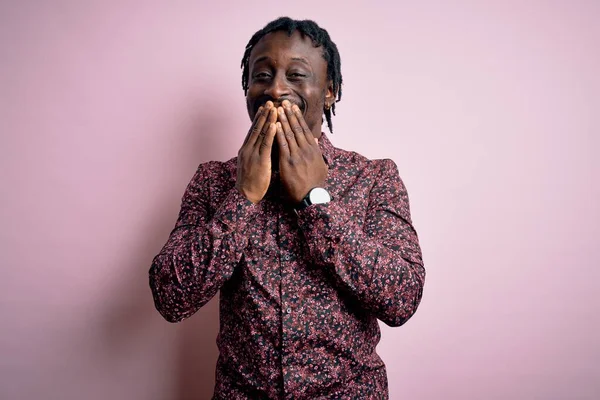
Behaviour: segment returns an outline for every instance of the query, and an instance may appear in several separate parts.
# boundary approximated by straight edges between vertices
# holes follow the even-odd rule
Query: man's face
[[[296,31],[290,36],[284,31],[277,31],[266,35],[254,46],[249,59],[249,86],[246,100],[249,116],[253,119],[259,107],[271,99],[277,107],[286,99],[301,108],[306,123],[315,137],[320,137],[323,111],[326,102],[330,107],[334,99],[332,83],[327,80],[327,64],[322,54],[322,47],[314,47],[311,38]]]

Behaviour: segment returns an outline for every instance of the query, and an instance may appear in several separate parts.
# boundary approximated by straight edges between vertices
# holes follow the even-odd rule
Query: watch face
[[[314,188],[310,193],[309,197],[311,204],[322,204],[330,202],[331,198],[330,194],[323,188]]]

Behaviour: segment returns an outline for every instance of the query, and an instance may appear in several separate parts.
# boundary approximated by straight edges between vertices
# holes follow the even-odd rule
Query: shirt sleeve
[[[390,326],[399,326],[405,323],[415,312],[422,298],[425,275],[421,251],[416,232],[412,224],[407,191],[399,175],[396,164],[390,159],[381,160],[381,169],[370,195],[366,218],[362,228],[348,216],[347,210],[334,199],[330,203],[310,206],[298,212],[299,224],[308,243],[311,255],[315,263],[331,270],[340,289],[351,292],[366,310],[373,312],[377,318]]]
[[[224,200],[211,217],[209,203],[209,169],[212,164],[208,163],[200,166],[184,193],[181,209],[175,227],[161,251],[153,260],[149,273],[149,280],[156,308],[168,322],[179,322],[189,317],[210,300],[231,276],[241,257],[248,240],[248,224],[257,213],[257,206],[244,197],[235,187],[228,190]]]

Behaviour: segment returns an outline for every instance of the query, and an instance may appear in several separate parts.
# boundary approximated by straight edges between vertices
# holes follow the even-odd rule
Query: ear
[[[334,93],[333,82],[331,79],[327,84],[326,92],[325,97],[325,108],[328,109],[332,107],[332,106],[335,102],[336,94]]]

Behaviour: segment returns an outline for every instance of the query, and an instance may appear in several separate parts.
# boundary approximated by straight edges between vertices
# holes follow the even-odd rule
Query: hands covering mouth
[[[281,101],[277,101],[269,100],[267,101],[258,108],[266,108],[269,103],[270,103],[270,107],[274,107],[277,108],[282,107],[286,107],[286,105],[293,106],[297,106],[301,111],[303,115],[306,111],[306,107],[304,103],[305,102],[300,101],[296,103],[286,99],[285,99]]]
[[[272,163],[278,162],[280,178],[289,200],[294,204],[298,204],[313,187],[323,187],[328,174],[328,167],[324,160],[317,140],[313,135],[305,120],[299,107],[285,99],[280,106],[276,106],[272,101],[268,101],[258,109],[247,137],[238,154],[238,161],[236,187],[247,199],[254,203],[260,202],[267,192],[271,180]],[[270,159],[275,141],[279,150],[275,160]]]

